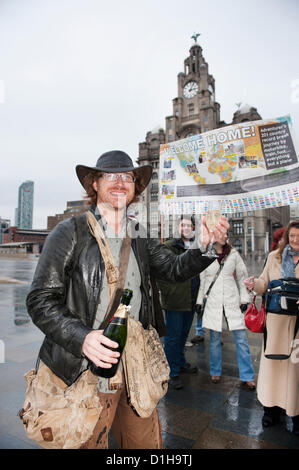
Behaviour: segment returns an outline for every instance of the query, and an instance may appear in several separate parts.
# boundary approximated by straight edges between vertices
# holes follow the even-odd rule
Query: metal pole
[[[251,249],[253,255],[254,253],[255,246],[254,243],[254,226],[252,226],[251,235]]]
[[[247,241],[246,234],[247,228],[247,224],[248,223],[244,224],[243,228],[244,230],[244,257],[248,256],[247,255]]]

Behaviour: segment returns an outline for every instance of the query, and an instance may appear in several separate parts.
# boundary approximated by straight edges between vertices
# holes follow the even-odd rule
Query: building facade
[[[34,253],[38,254],[41,253],[44,244],[49,232],[48,230],[42,230],[22,229],[18,227],[14,226],[10,226],[4,231],[3,235],[3,239],[0,248],[0,253],[16,253],[20,252],[29,253]]]
[[[0,245],[3,241],[3,235],[5,231],[9,228],[11,224],[9,219],[3,219],[0,215]]]
[[[67,201],[67,207],[65,211],[61,214],[57,214],[54,216],[48,216],[47,221],[47,228],[48,230],[52,230],[60,221],[67,219],[75,215],[78,215],[85,212],[88,208],[88,207],[85,200],[79,200],[75,201]]]
[[[16,209],[15,218],[16,216],[15,225],[18,227],[24,229],[32,229],[33,213],[34,186],[34,181],[25,181],[20,185],[18,193],[18,208]]]
[[[160,145],[229,125],[262,119],[256,108],[245,103],[239,103],[237,111],[233,115],[232,122],[228,123],[220,120],[220,106],[215,97],[215,80],[209,72],[209,67],[202,54],[202,49],[194,37],[195,43],[191,46],[188,57],[184,61],[184,72],[180,72],[177,77],[178,89],[177,97],[173,99],[172,104],[173,109],[172,115],[165,117],[165,130],[161,127],[157,127],[146,134],[146,138],[144,142],[139,143],[139,152],[138,165],[150,164],[153,168],[153,178],[143,195],[144,208],[142,208],[141,220],[147,220],[149,236],[166,238],[175,235],[175,229],[177,222],[172,215],[161,220],[159,212],[159,149]],[[271,242],[272,235],[275,229],[287,223],[289,219],[289,206],[284,208],[264,210],[244,213],[234,214],[230,221],[231,226],[229,235],[230,241],[242,254],[246,255],[253,252],[259,256],[264,253]]]
[[[296,204],[290,208],[290,218],[291,220],[298,219],[299,219],[299,203]]]

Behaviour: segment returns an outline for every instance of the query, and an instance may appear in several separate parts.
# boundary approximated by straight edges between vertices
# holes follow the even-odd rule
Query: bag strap
[[[217,273],[216,273],[214,278],[207,291],[203,299],[202,310],[203,313],[206,303],[207,299],[210,293],[212,288],[216,281],[224,265],[224,264],[226,257],[222,259],[219,267]]]
[[[265,355],[266,346],[267,338],[267,333],[266,324],[265,322],[264,335],[264,354],[266,358],[276,360],[283,360],[287,359],[291,356],[293,348],[294,347],[292,343],[292,346],[291,351],[289,355],[275,354],[273,354]],[[299,315],[298,313],[296,320],[296,322],[294,328],[294,332],[293,343],[296,337],[297,333],[299,329]]]
[[[108,284],[110,301],[103,321],[100,327],[100,329],[104,328],[108,324],[120,302],[125,282],[126,275],[129,259],[131,244],[131,239],[126,230],[126,236],[123,241],[120,252],[119,267],[117,268],[108,242],[100,225],[90,210],[86,214],[86,218],[91,234],[96,238],[104,261]]]
[[[119,270],[115,264],[113,256],[108,243],[106,239],[103,231],[100,225],[91,211],[86,211],[86,218],[89,229],[91,233],[96,239],[100,249],[105,265],[107,279],[108,283],[109,291],[109,298],[111,298],[111,294],[113,294],[114,289],[119,277]]]

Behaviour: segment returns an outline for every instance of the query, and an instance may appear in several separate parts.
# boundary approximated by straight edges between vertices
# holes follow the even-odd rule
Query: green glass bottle
[[[106,378],[110,378],[114,376],[117,370],[118,365],[121,358],[121,355],[125,346],[127,337],[127,328],[128,308],[124,308],[124,306],[129,306],[131,299],[133,295],[133,291],[129,289],[125,289],[123,292],[120,304],[117,310],[107,326],[104,330],[103,335],[118,343],[118,347],[112,350],[120,351],[120,356],[116,364],[112,364],[112,368],[104,368],[95,366],[95,364],[91,364],[91,371],[95,374],[102,377]]]

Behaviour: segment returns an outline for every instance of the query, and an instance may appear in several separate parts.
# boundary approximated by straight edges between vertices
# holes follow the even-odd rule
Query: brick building
[[[52,230],[60,221],[70,218],[75,215],[78,215],[83,213],[88,209],[88,205],[86,204],[85,200],[79,200],[75,201],[67,201],[67,209],[61,214],[57,214],[54,216],[48,216],[47,221],[47,228],[48,230]]]
[[[9,251],[16,252],[17,249],[20,249],[20,251],[30,253],[35,253],[37,254],[41,252],[46,239],[49,233],[49,230],[22,229],[15,226],[10,226],[3,234],[3,238],[2,243],[0,247],[0,252],[4,252],[9,253]]]

